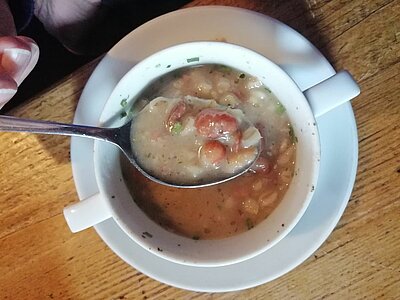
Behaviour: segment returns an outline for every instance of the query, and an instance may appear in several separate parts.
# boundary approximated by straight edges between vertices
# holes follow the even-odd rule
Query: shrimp
[[[171,110],[170,114],[167,121],[167,127],[170,128],[178,121],[180,120],[186,111],[187,107],[186,108],[186,103],[183,101],[179,101]]]
[[[235,117],[228,113],[217,109],[209,108],[201,111],[197,116],[195,122],[195,126],[199,134],[204,137],[212,139],[216,139],[228,134],[232,134],[236,132],[239,126],[237,121]]]

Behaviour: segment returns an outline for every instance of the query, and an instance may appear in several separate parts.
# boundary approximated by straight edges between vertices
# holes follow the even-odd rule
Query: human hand
[[[22,36],[0,36],[0,109],[14,96],[17,91],[17,88],[33,69],[38,61],[39,55],[39,49],[36,43],[30,38]]]

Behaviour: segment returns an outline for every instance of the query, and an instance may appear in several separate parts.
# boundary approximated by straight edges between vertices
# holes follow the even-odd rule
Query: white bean
[[[258,213],[259,209],[259,205],[257,201],[251,198],[248,198],[242,202],[243,209],[248,213],[256,215]]]
[[[260,195],[259,200],[260,205],[263,207],[268,206],[272,206],[277,199],[278,197],[278,193],[275,191],[271,193],[272,192],[268,191]]]
[[[262,187],[263,183],[264,182],[260,179],[258,180],[255,182],[254,182],[252,186],[254,191],[260,191]]]
[[[279,166],[283,166],[288,165],[289,161],[290,162],[293,155],[294,149],[293,147],[289,147],[284,153],[282,153],[278,156],[277,163]]]
[[[224,204],[225,208],[230,209],[235,207],[235,204],[236,202],[234,198],[230,196],[228,196],[225,200]]]
[[[173,87],[177,89],[181,89],[183,87],[184,81],[182,79],[178,79],[173,82]]]
[[[199,94],[197,95],[200,97],[207,97],[209,96],[212,89],[212,85],[209,82],[205,81],[201,81],[196,84],[196,90],[197,90]]]
[[[238,97],[235,94],[231,93],[227,93],[220,97],[220,98],[218,102],[219,104],[228,106],[232,108],[233,108],[237,107],[240,103],[240,101]]]
[[[282,182],[286,184],[290,183],[292,176],[292,172],[289,170],[285,170],[280,173],[280,178]]]
[[[221,77],[217,83],[216,87],[218,92],[222,94],[223,93],[227,92],[227,91],[231,90],[231,84],[229,79],[222,77],[222,79]]]
[[[286,151],[289,146],[290,143],[288,138],[287,138],[283,139],[283,140],[279,148],[279,153],[282,153]]]

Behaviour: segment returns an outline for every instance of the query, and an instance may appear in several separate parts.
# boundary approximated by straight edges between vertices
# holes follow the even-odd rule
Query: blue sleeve
[[[17,32],[19,32],[25,28],[30,22],[33,16],[34,12],[34,0],[10,0],[12,1],[8,1],[9,6],[12,14],[13,14],[15,26],[17,30]]]

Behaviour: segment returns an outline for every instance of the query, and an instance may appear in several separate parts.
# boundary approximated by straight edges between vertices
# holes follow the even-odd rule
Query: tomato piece
[[[216,165],[222,161],[226,156],[226,147],[220,142],[216,140],[211,140],[209,141],[208,141],[201,147],[200,152],[200,158],[203,163],[207,165]]]
[[[176,106],[172,108],[169,116],[167,122],[168,127],[170,127],[172,126],[183,116],[187,109],[186,104],[184,101],[180,101],[175,105]]]
[[[238,129],[238,123],[235,117],[224,111],[216,109],[209,108],[201,111],[197,116],[195,122],[195,126],[197,131],[200,135],[208,138],[215,139],[223,136],[227,134],[231,134],[235,133]]]

